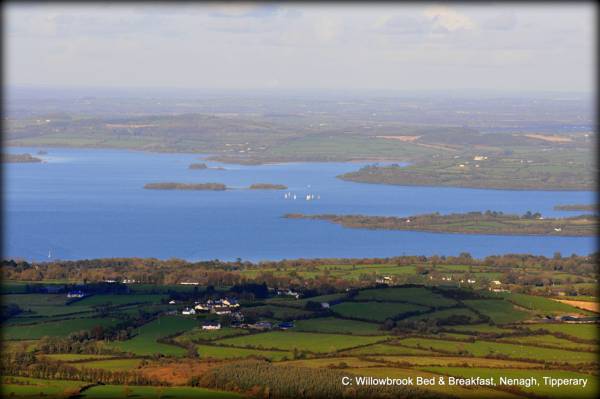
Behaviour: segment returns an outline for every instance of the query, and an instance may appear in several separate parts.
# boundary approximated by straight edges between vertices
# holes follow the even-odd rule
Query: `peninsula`
[[[297,214],[285,214],[284,218],[295,219],[325,220],[350,228],[420,231],[429,232],[471,234],[498,235],[536,235],[559,236],[595,236],[598,226],[597,216],[585,215],[567,218],[544,218],[538,213],[528,212],[522,216],[505,214],[498,212],[486,211],[443,215],[436,213],[404,217],[367,216],[363,215],[344,215],[322,214],[313,215]]]
[[[288,188],[286,185],[279,184],[261,183],[256,183],[249,186],[249,189],[254,190],[284,190]]]
[[[592,211],[597,212],[599,208],[599,204],[566,204],[564,205],[558,205],[554,206],[554,210],[565,211]]]
[[[35,157],[28,153],[23,153],[25,154],[4,154],[3,162],[12,163],[38,163],[42,162],[42,159]]]
[[[423,162],[404,167],[397,164],[387,165],[367,165],[356,171],[336,176],[343,180],[362,183],[414,186],[435,186],[492,189],[515,190],[588,190],[595,185],[594,174],[583,173],[578,169],[561,167],[562,174],[552,173],[547,163],[539,160],[521,159],[510,157],[495,159],[482,156],[474,156],[469,162],[461,159]]]
[[[191,184],[187,183],[165,182],[160,182],[158,183],[148,183],[144,185],[144,189],[165,190],[198,190],[219,191],[223,191],[227,189],[226,185],[219,183],[195,183]]]

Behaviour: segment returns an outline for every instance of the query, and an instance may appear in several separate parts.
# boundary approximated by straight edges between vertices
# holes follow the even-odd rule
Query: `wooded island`
[[[596,234],[598,223],[598,218],[590,214],[567,218],[555,218],[549,219],[543,218],[541,214],[528,212],[522,216],[505,214],[498,212],[486,211],[444,215],[436,213],[404,217],[395,217],[355,215],[343,215],[323,214],[319,215],[287,214],[283,216],[290,219],[312,219],[329,221],[350,228],[400,230],[471,234],[510,235],[539,235],[562,236],[592,236]]]

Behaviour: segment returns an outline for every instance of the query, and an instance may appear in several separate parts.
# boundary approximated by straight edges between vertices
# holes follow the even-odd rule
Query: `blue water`
[[[404,216],[437,211],[441,213],[493,210],[522,214],[528,210],[539,211],[545,216],[566,216],[574,213],[553,211],[554,204],[595,203],[594,192],[513,191],[376,185],[345,182],[334,176],[361,168],[361,163],[300,163],[253,166],[230,165],[205,161],[210,166],[224,166],[226,170],[188,170],[188,165],[204,157],[197,154],[162,154],[115,150],[61,149],[49,148],[42,164],[4,164],[4,224],[4,257],[19,257],[31,260],[46,260],[50,250],[53,258],[70,259],[105,257],[143,257],[229,260],[238,258],[255,261],[270,259],[328,257],[383,257],[399,255],[453,255],[466,251],[478,257],[506,253],[527,253],[551,255],[555,252],[585,254],[595,251],[595,237],[488,236],[348,229],[323,221],[291,220],[280,217],[287,212],[312,213],[387,215]],[[222,192],[144,190],[144,183],[162,181],[189,182],[221,182],[235,189]],[[242,189],[257,182],[286,184],[298,197],[297,201],[285,200],[283,191]],[[9,152],[37,154],[38,148],[8,148]],[[308,201],[304,199],[308,192],[320,196],[320,200]]]

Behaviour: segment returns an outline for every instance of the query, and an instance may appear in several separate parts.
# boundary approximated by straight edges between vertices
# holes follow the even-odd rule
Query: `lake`
[[[574,215],[578,213],[553,211],[556,204],[595,203],[595,192],[520,191],[374,185],[342,181],[335,176],[358,169],[365,163],[301,163],[242,166],[200,160],[207,156],[196,154],[163,154],[121,150],[48,148],[48,155],[35,155],[41,148],[6,148],[13,153],[28,152],[48,162],[37,164],[4,164],[4,256],[36,260],[55,259],[74,259],[108,257],[154,257],[164,259],[174,257],[192,260],[219,259],[267,260],[326,257],[383,257],[405,255],[455,255],[465,251],[477,257],[508,253],[530,253],[550,256],[555,252],[585,255],[596,250],[596,237],[490,236],[348,229],[324,221],[294,220],[282,218],[285,213],[326,213],[406,216],[437,211],[441,213],[494,210],[508,213],[541,212],[545,217]],[[142,189],[145,183],[163,181],[194,183],[218,182],[234,188],[227,191],[167,191]],[[288,190],[244,190],[252,183],[276,183],[288,185]],[[210,166],[221,166],[227,170],[189,170],[188,165],[194,162],[205,162]],[[296,193],[297,200],[283,198],[286,192]],[[306,194],[313,194],[320,199],[305,201]]]

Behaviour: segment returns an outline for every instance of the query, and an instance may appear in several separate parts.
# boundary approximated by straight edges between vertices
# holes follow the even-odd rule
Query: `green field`
[[[537,347],[525,345],[503,343],[487,341],[463,342],[450,341],[422,338],[407,338],[399,341],[399,344],[414,348],[453,353],[461,353],[472,356],[488,356],[499,355],[506,356],[513,359],[525,359],[542,362],[547,361],[551,362],[579,364],[580,363],[593,363],[597,362],[597,354],[590,352],[579,352],[566,350]]]
[[[554,347],[561,349],[577,350],[598,352],[598,345],[594,345],[574,342],[567,339],[559,338],[552,335],[535,335],[531,336],[527,336],[507,337],[499,339],[503,342],[519,343],[531,345],[538,345]]]
[[[426,356],[437,355],[439,354],[426,349],[419,349],[406,347],[390,344],[373,344],[375,345],[370,345],[340,352],[340,354],[354,356],[388,355],[419,355]]]
[[[382,322],[389,318],[395,318],[407,313],[417,311],[417,312],[426,310],[429,308],[423,306],[403,303],[361,302],[343,302],[330,308],[336,313],[343,317]]]
[[[416,287],[410,287],[408,288],[391,288],[381,289],[363,290],[354,298],[355,300],[376,301],[394,301],[407,302],[432,307],[444,307],[456,305],[456,301],[446,298],[441,295],[432,292],[426,288]]]
[[[106,355],[84,354],[78,354],[67,353],[63,354],[45,354],[41,356],[52,360],[69,362],[87,360],[96,360],[112,358],[114,355]]]
[[[386,332],[379,329],[379,325],[378,324],[352,320],[342,319],[330,317],[324,318],[316,318],[296,321],[295,324],[294,331],[314,332],[323,333],[337,333],[359,335],[384,335]]]
[[[160,300],[168,297],[164,295],[138,294],[122,294],[118,295],[93,295],[82,299],[74,303],[74,305],[81,306],[93,306],[109,304],[116,305],[123,305],[137,303],[152,303],[156,304],[162,302]]]
[[[232,359],[252,357],[263,357],[274,361],[293,358],[293,353],[289,351],[273,350],[249,349],[246,348],[214,346],[210,345],[197,345],[196,348],[201,359],[205,359],[209,358],[216,359]]]
[[[542,329],[553,333],[560,333],[569,336],[581,339],[593,341],[600,341],[599,328],[597,324],[563,324],[565,323],[557,324],[549,323],[547,324],[529,324],[525,327],[534,331]]]
[[[465,316],[470,318],[471,322],[476,322],[480,317],[468,308],[451,308],[437,311],[432,313],[428,313],[420,315],[412,316],[403,320],[409,321],[426,320],[441,320],[446,319],[452,316]]]
[[[508,333],[514,331],[513,329],[503,328],[497,326],[486,324],[477,324],[473,325],[445,326],[448,330],[468,333],[470,332],[481,333],[499,334]]]
[[[165,316],[148,323],[137,329],[137,335],[132,339],[125,341],[118,341],[111,344],[113,347],[122,351],[144,356],[158,354],[177,356],[181,356],[185,354],[185,349],[176,346],[158,343],[157,339],[188,330],[198,326],[198,322],[192,319],[175,316]]]
[[[519,322],[527,319],[531,317],[529,313],[515,308],[514,305],[509,302],[502,300],[464,300],[463,303],[469,307],[489,317],[495,324],[505,324]]]
[[[314,313],[309,311],[300,309],[293,307],[289,307],[269,305],[259,306],[246,308],[248,311],[255,312],[260,315],[263,314],[272,314],[270,317],[281,320],[292,320],[296,318],[300,318],[307,317],[314,315]]]
[[[23,309],[27,310],[29,306],[57,306],[64,305],[70,299],[64,294],[9,294],[7,295],[2,295],[1,300],[3,304],[13,303],[17,304]]]
[[[150,399],[155,398],[192,399],[198,398],[225,399],[242,398],[242,396],[236,393],[219,391],[204,388],[182,387],[156,387],[134,386],[128,386],[128,397],[137,398],[146,398]],[[101,399],[121,398],[125,397],[125,387],[118,385],[103,385],[101,386],[96,386],[84,391],[82,398]]]
[[[84,367],[87,368],[94,368],[107,370],[114,371],[118,371],[135,370],[139,366],[143,359],[130,358],[132,359],[117,359],[97,360],[86,362],[82,362],[72,363],[73,366],[80,368]]]
[[[194,341],[211,341],[219,339],[228,337],[248,334],[249,332],[247,329],[223,327],[218,330],[203,330],[197,326],[191,330],[187,331],[180,335],[175,338],[175,341],[182,343],[186,343]]]
[[[264,333],[225,339],[217,341],[220,344],[259,349],[263,348],[268,349],[292,350],[295,348],[303,351],[319,353],[327,353],[377,342],[386,339],[383,337],[377,337],[357,336],[330,334],[324,334],[284,331],[282,332],[268,332]]]
[[[5,398],[14,396],[31,398],[50,397],[67,397],[72,394],[76,394],[80,388],[89,384],[85,382],[60,380],[47,380],[23,377],[2,377],[2,383],[0,389],[1,396]],[[17,380],[18,384],[10,383]]]
[[[573,313],[589,315],[595,315],[595,313],[584,310],[562,303],[547,298],[536,296],[514,293],[505,295],[505,299],[525,308],[529,309],[538,313],[547,314],[569,314]]]
[[[45,336],[66,336],[70,333],[82,330],[89,330],[96,326],[101,326],[105,327],[117,325],[119,320],[115,318],[79,318],[60,321],[56,321],[31,325],[9,325],[4,327],[2,332],[3,339],[12,340],[26,340],[39,339]]]

